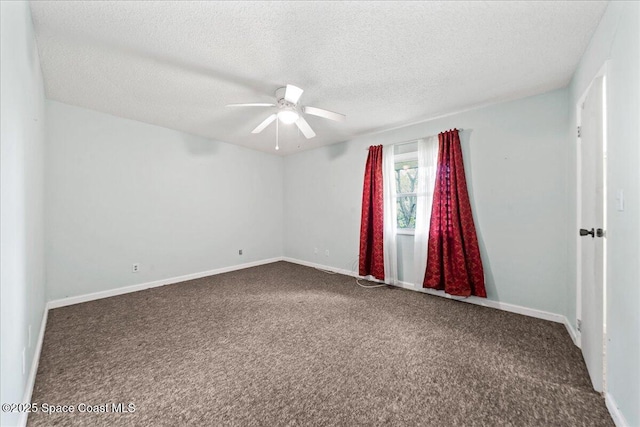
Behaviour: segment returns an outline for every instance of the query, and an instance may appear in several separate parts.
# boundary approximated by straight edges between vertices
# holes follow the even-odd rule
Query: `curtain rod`
[[[391,144],[382,144],[383,146],[387,145],[391,145],[395,146],[400,145],[404,145],[416,142],[421,139],[428,138],[434,136],[438,136],[436,135],[431,135],[429,136],[428,136],[416,138],[409,140],[404,141]],[[455,129],[459,131],[457,132],[461,132],[465,129],[457,128]],[[369,147],[365,147],[365,150],[369,151]]]

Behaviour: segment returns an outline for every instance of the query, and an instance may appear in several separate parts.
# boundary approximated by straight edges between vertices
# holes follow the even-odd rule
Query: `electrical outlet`
[[[239,255],[243,255],[243,251],[241,248],[238,252]]]
[[[22,374],[25,375],[26,373],[26,348],[23,347],[22,356]]]
[[[318,248],[314,248],[314,254],[316,254],[317,256],[318,252]]]
[[[329,257],[329,250],[326,250],[325,252],[325,256],[328,257]]]
[[[32,342],[32,327],[30,324],[28,327],[28,347],[31,348]]]
[[[132,264],[132,272],[135,273],[139,272],[140,268],[140,264],[139,263],[136,263]]]

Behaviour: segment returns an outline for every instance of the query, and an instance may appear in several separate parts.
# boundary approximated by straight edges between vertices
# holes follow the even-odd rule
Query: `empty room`
[[[1,1],[0,192],[1,426],[640,426],[640,1]]]

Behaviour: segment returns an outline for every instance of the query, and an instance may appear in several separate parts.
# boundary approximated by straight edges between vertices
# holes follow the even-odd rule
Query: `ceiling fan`
[[[270,124],[278,118],[283,124],[290,124],[295,123],[300,130],[307,139],[313,138],[316,134],[304,118],[303,114],[313,115],[336,121],[345,121],[346,115],[314,107],[300,105],[298,102],[304,90],[294,85],[287,84],[286,87],[282,87],[276,90],[275,94],[276,98],[276,104],[270,103],[258,103],[228,104],[227,107],[277,107],[278,111],[269,116],[251,132],[257,134],[261,132]]]

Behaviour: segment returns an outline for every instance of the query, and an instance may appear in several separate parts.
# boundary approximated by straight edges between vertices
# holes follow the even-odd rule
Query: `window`
[[[418,165],[417,151],[394,155],[395,167],[396,200],[397,220],[397,229],[399,234],[413,234],[415,228],[417,195]]]

